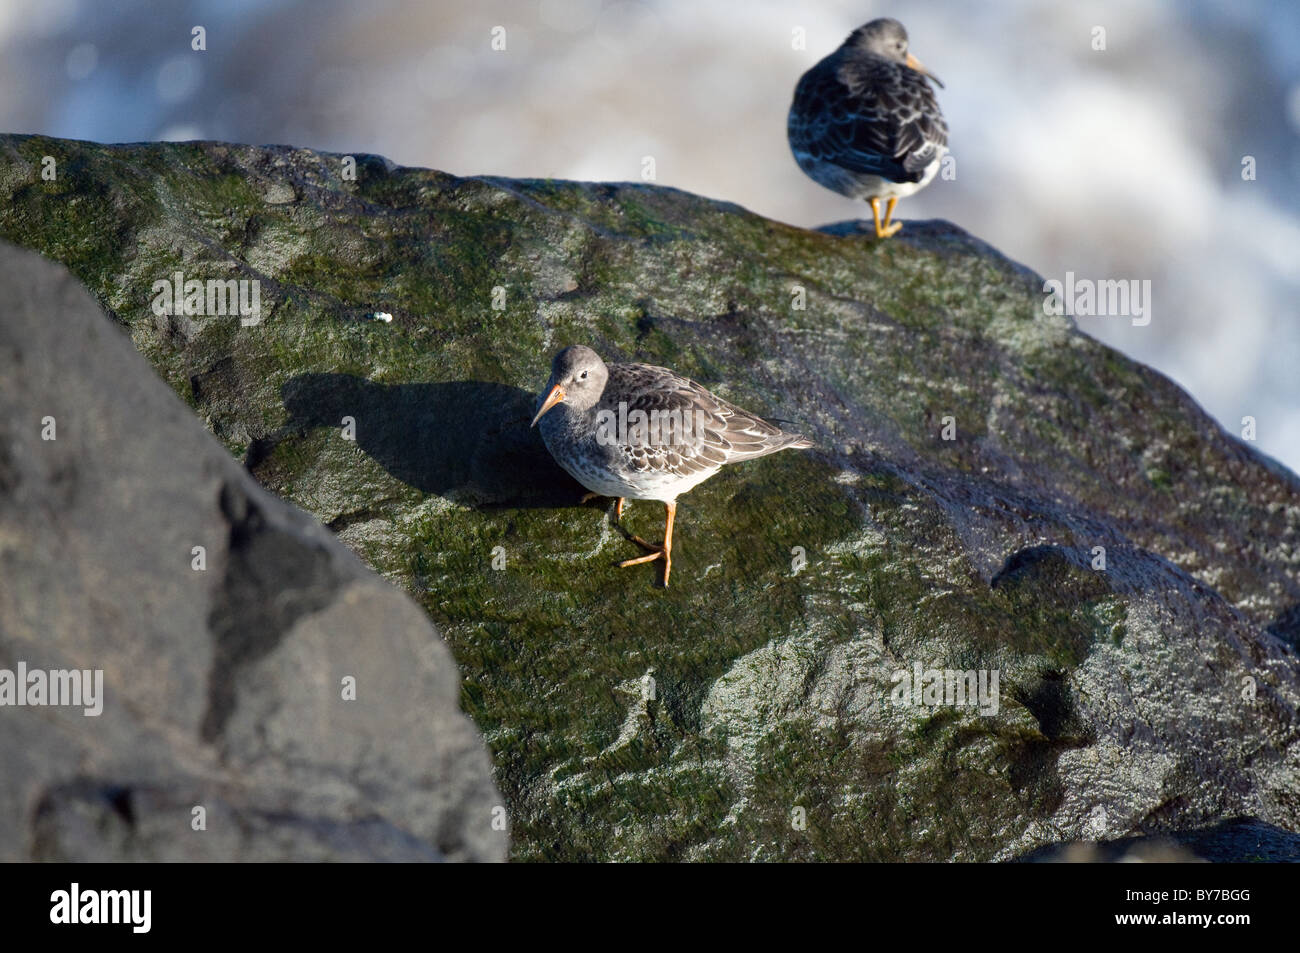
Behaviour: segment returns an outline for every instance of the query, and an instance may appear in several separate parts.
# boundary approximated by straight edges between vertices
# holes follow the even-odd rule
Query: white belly
[[[873,197],[884,199],[909,197],[929,184],[936,174],[942,161],[941,156],[927,166],[921,180],[914,182],[893,182],[879,176],[869,175],[857,176],[854,190],[851,197],[867,200]]]
[[[912,195],[929,184],[937,173],[947,150],[940,148],[934,160],[926,168],[920,180],[916,182],[894,182],[877,175],[856,173],[833,164],[819,161],[806,154],[796,152],[796,161],[809,177],[825,187],[855,199],[869,200],[874,197],[879,199],[904,198]]]
[[[639,474],[636,485],[624,481],[606,469],[585,469],[560,460],[561,466],[582,485],[590,491],[606,497],[621,497],[629,499],[671,502],[716,473],[718,468],[683,476],[662,472]]]

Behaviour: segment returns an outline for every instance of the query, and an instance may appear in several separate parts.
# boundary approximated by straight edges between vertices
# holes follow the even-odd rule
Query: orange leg
[[[884,220],[884,233],[885,237],[891,236],[897,233],[902,227],[902,223],[893,223],[891,227],[892,215],[898,200],[896,196],[888,199],[886,212]]]
[[[878,198],[873,197],[869,200],[873,211],[874,225],[877,238],[885,238],[896,234],[902,227],[902,222],[889,224],[897,201],[897,197],[891,197],[888,201],[885,217],[883,224],[881,218]]]
[[[625,503],[625,498],[619,497],[616,503],[616,521],[621,520],[622,515]],[[579,504],[584,504],[590,500],[602,498],[601,495],[594,492],[588,492],[580,499]]]
[[[633,536],[631,540],[652,551],[647,555],[623,561],[618,564],[621,568],[658,560],[662,558],[664,562],[664,586],[667,587],[671,570],[671,554],[673,529],[675,517],[676,505],[675,501],[666,503],[666,523],[664,544],[660,546],[648,543],[638,537]]]

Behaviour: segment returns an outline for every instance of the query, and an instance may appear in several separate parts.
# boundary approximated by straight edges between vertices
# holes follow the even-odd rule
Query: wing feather
[[[633,426],[627,427],[627,442],[615,448],[638,471],[655,471],[690,476],[794,446],[811,446],[808,442],[720,398],[696,382],[659,366],[640,364],[611,364],[605,393],[597,409],[619,414],[618,401],[625,400],[629,417],[635,410],[645,411],[650,419],[665,420],[664,414],[678,412],[687,423],[680,433],[660,432],[658,438]]]
[[[856,173],[878,175],[895,182],[919,182],[925,170],[947,145],[948,130],[928,80],[919,72],[881,58],[841,49],[822,60],[802,77],[796,89],[789,121],[789,137],[793,150]]]

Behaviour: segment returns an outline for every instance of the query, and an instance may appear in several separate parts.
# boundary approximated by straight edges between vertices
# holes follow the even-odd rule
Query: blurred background
[[[397,162],[456,173],[640,181],[645,156],[655,157],[656,182],[739,203],[763,215],[806,227],[862,216],[864,206],[824,190],[798,172],[785,141],[785,116],[798,76],[874,16],[894,15],[908,27],[914,53],[947,84],[938,97],[949,123],[957,176],[900,203],[901,218],[948,218],[1047,277],[1151,279],[1151,323],[1135,328],[1127,317],[1078,318],[1082,329],[1173,377],[1235,435],[1244,416],[1257,418],[1258,448],[1300,471],[1300,4],[1292,0],[1127,0],[1063,3],[1058,0],[786,2],[764,0],[180,0],[173,2],[0,0],[0,129],[110,142],[200,138],[382,154]],[[205,27],[207,51],[191,50],[191,29]],[[492,49],[495,27],[504,27],[505,50]]]

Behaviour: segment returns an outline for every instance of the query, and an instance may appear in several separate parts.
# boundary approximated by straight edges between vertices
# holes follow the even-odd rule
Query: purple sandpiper
[[[666,506],[666,525],[663,545],[654,545],[636,536],[629,537],[650,554],[620,562],[623,567],[663,559],[663,585],[668,585],[677,498],[716,473],[725,464],[752,459],[788,448],[812,448],[809,440],[784,430],[718,397],[699,384],[662,367],[638,363],[605,363],[593,349],[576,344],[557,353],[533,425],[539,425],[543,441],[558,464],[591,492],[582,498],[616,497],[616,520],[621,519],[625,499],[661,501]]]
[[[788,118],[788,139],[798,165],[813,181],[847,196],[870,201],[877,238],[889,237],[901,229],[901,222],[890,223],[896,202],[926,186],[936,174],[947,151],[948,130],[928,80],[944,85],[908,52],[908,36],[901,22],[884,17],[870,22],[851,33],[841,46],[805,73],[797,85]],[[879,202],[882,198],[889,202],[882,222]]]

